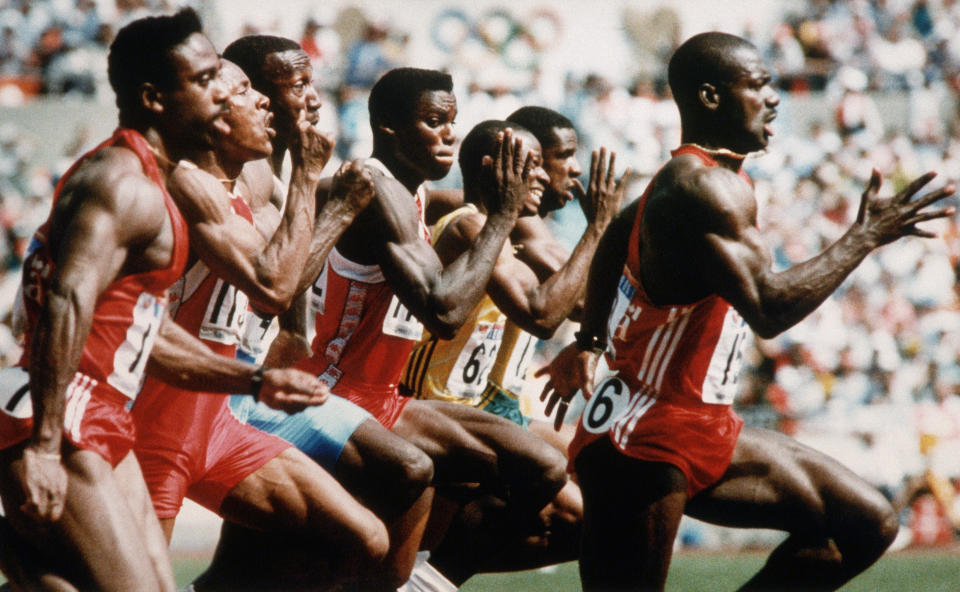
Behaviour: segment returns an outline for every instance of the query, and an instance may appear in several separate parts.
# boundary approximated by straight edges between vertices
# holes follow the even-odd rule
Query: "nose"
[[[270,102],[269,98],[265,95],[258,92],[258,96],[256,104],[258,109],[269,110],[270,106]]]
[[[449,122],[442,126],[440,133],[442,141],[448,145],[452,145],[456,140],[456,133],[452,122]]]
[[[778,93],[772,87],[768,87],[769,91],[768,96],[765,102],[768,106],[773,107],[778,106],[780,102],[780,98]]]
[[[214,78],[210,84],[211,88],[211,97],[215,103],[224,103],[230,97],[226,83],[223,80],[219,75]]]
[[[310,110],[318,110],[322,105],[319,95],[311,83],[307,88],[305,96],[305,101],[306,107]]]
[[[582,175],[582,169],[577,159],[572,157],[569,169],[569,173],[570,177],[578,177]]]

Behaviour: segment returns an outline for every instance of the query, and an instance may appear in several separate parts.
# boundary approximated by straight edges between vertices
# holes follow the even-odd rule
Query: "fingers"
[[[956,188],[952,185],[948,185],[938,190],[928,193],[915,201],[915,210],[920,210],[938,201],[954,194]]]
[[[602,151],[601,153],[596,150],[593,150],[591,155],[590,174],[588,185],[590,194],[595,195],[598,189],[597,185],[599,176],[598,172],[600,165]],[[605,149],[601,147],[601,151]]]
[[[908,201],[912,196],[935,177],[936,173],[931,171],[921,176],[914,180],[905,188],[897,194],[897,199],[902,202]],[[875,169],[874,171],[875,174],[879,175]]]
[[[569,405],[568,401],[562,399],[558,406],[557,413],[554,420],[554,431],[560,432],[563,426],[566,413],[568,409]]]
[[[619,181],[616,186],[615,191],[617,193],[622,197],[626,187],[626,183],[632,172],[632,167],[627,167],[623,173]]]
[[[605,184],[607,188],[613,187],[615,179],[615,163],[616,153],[611,150],[610,155]]]

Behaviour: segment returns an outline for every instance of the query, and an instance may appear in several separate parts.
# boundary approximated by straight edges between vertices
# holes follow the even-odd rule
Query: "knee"
[[[419,498],[426,488],[432,484],[434,473],[434,467],[433,462],[429,456],[419,449],[411,445],[403,453],[398,463],[398,480],[403,488],[398,498],[402,499],[404,507],[409,505]]]
[[[551,446],[545,444],[543,452],[543,459],[542,463],[543,471],[543,478],[547,486],[555,493],[559,492],[567,482],[566,463],[566,457],[556,449]]]
[[[854,543],[860,552],[867,553],[882,554],[893,542],[899,532],[899,521],[896,513],[892,506],[878,491],[868,499],[864,500],[862,504],[861,524],[859,541]]]

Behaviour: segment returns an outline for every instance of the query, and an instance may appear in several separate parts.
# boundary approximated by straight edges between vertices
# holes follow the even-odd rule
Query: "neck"
[[[269,161],[272,169],[275,176],[280,177],[282,170],[283,163],[289,144],[284,137],[283,137],[278,133],[271,141],[273,147],[273,151]]]
[[[747,155],[736,152],[725,146],[721,143],[706,137],[683,133],[682,136],[682,145],[689,145],[697,147],[706,153],[724,167],[734,171],[740,170]]]
[[[410,169],[401,163],[394,155],[393,151],[385,150],[375,146],[371,156],[381,161],[411,194],[415,193],[425,180],[422,175]]]

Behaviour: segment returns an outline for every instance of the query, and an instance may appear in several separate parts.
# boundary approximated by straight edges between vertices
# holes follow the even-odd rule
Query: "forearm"
[[[301,288],[301,272],[312,250],[311,242],[314,237],[315,197],[318,181],[317,176],[310,174],[301,167],[295,167],[292,173],[287,202],[280,224],[257,259],[255,268],[258,280],[262,285],[272,286],[273,302],[265,302],[255,301],[255,305],[268,312],[277,313],[285,309],[291,299]]]
[[[44,453],[59,453],[63,427],[66,402],[66,391],[78,367],[93,311],[82,305],[74,292],[59,293],[52,289],[48,294],[33,336],[30,355],[30,390],[34,413],[34,421],[31,444]]]
[[[851,272],[858,266],[874,247],[853,228],[819,255],[779,273],[773,274],[766,280],[759,283],[759,301],[754,318],[744,317],[761,337],[771,337],[793,326],[813,311],[836,290]]]
[[[518,215],[514,212],[507,213],[497,212],[490,214],[472,246],[442,270],[440,280],[431,295],[436,304],[434,308],[438,311],[437,320],[445,328],[447,333],[455,332],[461,326],[484,293],[495,263],[506,239]]]
[[[532,313],[537,320],[537,325],[551,334],[582,302],[586,288],[586,280],[590,265],[598,246],[602,233],[596,226],[590,225],[575,247],[569,258],[560,269],[538,287],[530,300]]]
[[[233,358],[229,358],[215,353],[201,341],[172,320],[167,319],[163,324],[151,353],[146,370],[149,375],[178,388],[203,392],[236,393],[250,392],[252,379],[257,366]]]
[[[354,220],[358,212],[347,205],[344,200],[336,199],[327,199],[318,215],[314,226],[308,255],[296,290],[297,294],[303,292],[316,280],[329,254],[341,236]]]
[[[608,340],[608,319],[615,300],[619,283],[627,257],[627,249],[630,226],[624,222],[630,222],[631,218],[624,216],[611,224],[600,239],[588,273],[581,325],[581,332],[585,335],[597,338],[605,342]]]

